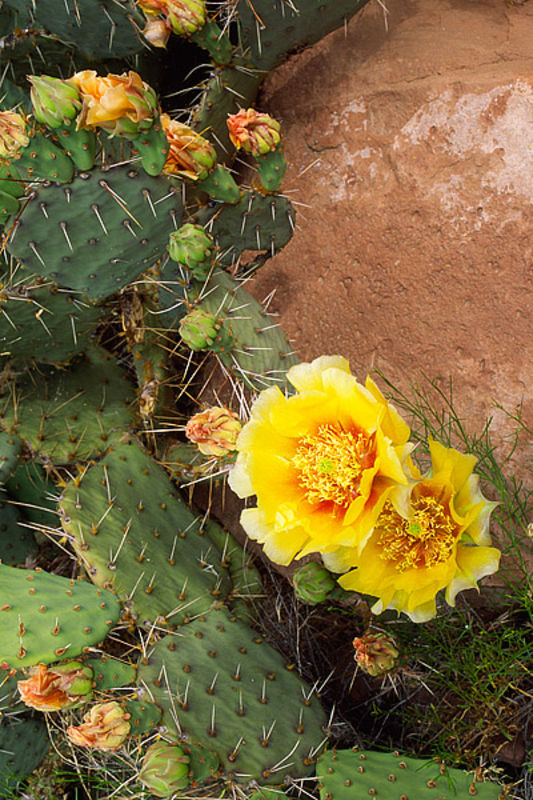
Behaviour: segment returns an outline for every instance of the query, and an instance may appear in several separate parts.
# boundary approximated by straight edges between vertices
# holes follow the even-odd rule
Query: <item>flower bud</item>
[[[24,118],[19,114],[13,111],[0,111],[0,160],[4,160],[8,161],[17,157],[20,153],[29,143],[29,138],[26,131],[26,124]]]
[[[82,100],[82,106],[77,123],[77,129],[101,127],[111,135],[120,135],[129,138],[134,138],[151,127],[159,112],[156,94],[148,84],[144,83],[138,74],[133,71],[119,75],[109,74],[105,77],[98,76],[94,70],[85,70],[75,74],[70,80],[79,90]]]
[[[226,408],[220,407],[212,407],[204,411],[196,414],[189,419],[185,430],[185,434],[189,440],[195,443],[202,454],[210,456],[223,457],[236,449],[236,441],[242,426],[237,414]]]
[[[111,701],[94,705],[84,717],[83,723],[78,726],[70,726],[67,730],[67,734],[71,741],[78,746],[106,750],[116,750],[121,746],[129,734],[130,730],[130,714],[124,711],[117,701]]]
[[[171,33],[171,28],[165,20],[161,19],[149,19],[146,24],[143,30],[143,35],[148,42],[154,47],[165,48]]]
[[[234,145],[257,158],[275,150],[281,140],[279,123],[267,114],[259,113],[253,108],[239,110],[237,114],[228,116],[227,122],[230,138]]]
[[[205,25],[207,16],[205,4],[205,0],[169,0],[167,4],[167,9],[168,19],[174,32],[179,35],[185,36],[193,34]]]
[[[190,269],[197,279],[202,280],[206,277],[211,266],[212,250],[212,239],[201,226],[189,223],[185,223],[176,231],[170,234],[168,249],[169,254],[172,259]]]
[[[189,782],[189,759],[179,745],[160,741],[151,745],[146,751],[138,778],[151,794],[157,797],[165,798],[186,787]]]
[[[216,163],[217,158],[214,146],[206,139],[186,125],[170,118],[167,114],[161,114],[161,124],[169,143],[169,151],[163,171],[166,174],[183,176],[196,181],[205,179],[210,171]]]
[[[29,678],[17,682],[18,688],[22,701],[28,706],[44,712],[73,708],[89,701],[92,697],[92,686],[93,670],[79,661],[72,661],[65,664],[49,667],[41,663],[31,669]]]
[[[355,660],[362,670],[373,677],[382,675],[390,671],[396,666],[399,653],[395,640],[384,632],[367,630],[361,638],[356,637],[353,641],[353,645],[355,649]]]
[[[213,314],[197,309],[190,312],[180,321],[179,328],[180,335],[184,342],[190,349],[195,351],[207,348],[213,344],[219,328],[216,317]]]
[[[330,593],[335,587],[336,583],[327,569],[317,562],[310,562],[296,569],[292,579],[296,597],[305,603],[311,605],[315,605],[325,601]]]
[[[67,80],[46,76],[34,76],[27,76],[32,85],[30,93],[35,117],[37,121],[46,125],[51,128],[66,126],[75,118],[82,105],[80,94],[77,86]]]

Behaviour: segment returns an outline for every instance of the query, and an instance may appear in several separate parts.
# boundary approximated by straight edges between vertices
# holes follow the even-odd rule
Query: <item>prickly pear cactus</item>
[[[482,800],[499,800],[501,787],[490,782],[478,782],[475,777],[460,770],[447,767],[435,760],[423,760],[403,756],[398,753],[388,753],[360,750],[356,747],[351,750],[332,750],[325,753],[318,759],[317,770],[321,800],[339,800],[356,796],[365,797],[369,796],[393,800],[459,800],[475,796]]]
[[[155,645],[146,661],[139,664],[138,678],[150,697],[163,708],[163,721],[168,733],[180,738],[184,736],[218,752],[226,777],[237,782],[281,783],[286,776],[301,777],[312,773],[316,756],[324,741],[325,714],[313,692],[288,668],[282,657],[248,626],[222,607],[196,619],[180,631],[180,636],[166,636]]]

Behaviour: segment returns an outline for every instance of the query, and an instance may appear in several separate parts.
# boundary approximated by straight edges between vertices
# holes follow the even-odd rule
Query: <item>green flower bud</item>
[[[206,21],[206,13],[205,0],[172,0],[172,2],[168,2],[167,9],[168,19],[174,32],[179,35],[186,36],[194,33],[205,25]]]
[[[175,261],[189,268],[197,280],[203,280],[207,275],[211,266],[212,252],[212,239],[201,226],[187,223],[170,235],[168,250],[170,257]]]
[[[191,350],[195,351],[209,348],[214,342],[220,327],[215,316],[207,312],[198,309],[190,312],[180,321],[179,330],[180,335],[184,342]]]
[[[309,562],[296,570],[293,576],[293,584],[296,597],[305,603],[311,605],[315,605],[325,601],[328,596],[336,586],[336,583],[326,568],[316,562]]]
[[[81,97],[77,87],[69,81],[47,76],[27,76],[32,85],[30,94],[36,120],[52,128],[68,126],[74,119],[81,108]]]
[[[398,647],[394,639],[389,635],[383,631],[377,631],[367,630],[362,637],[354,637],[353,644],[355,652],[354,658],[359,667],[369,675],[374,677],[383,675],[395,668],[397,664],[399,655]]]
[[[168,797],[176,792],[185,788],[189,782],[189,758],[179,745],[160,741],[149,747],[145,754],[139,775],[139,779],[152,795],[161,798]]]

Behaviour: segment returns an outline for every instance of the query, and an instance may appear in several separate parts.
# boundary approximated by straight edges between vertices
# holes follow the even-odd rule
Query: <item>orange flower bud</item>
[[[67,730],[67,735],[73,743],[79,746],[93,748],[101,750],[117,750],[123,743],[129,734],[130,730],[130,714],[126,713],[116,701],[111,701],[94,705],[84,717],[84,722],[78,726],[70,726]]]
[[[194,33],[205,25],[207,18],[205,0],[139,0],[138,4],[145,14],[150,15],[158,14],[164,16],[168,24],[176,34],[186,36]]]
[[[276,149],[281,140],[279,123],[267,114],[259,113],[253,108],[239,110],[237,114],[228,116],[227,122],[230,138],[235,146],[256,157],[261,156]]]
[[[119,75],[109,74],[105,77],[98,76],[94,70],[85,70],[77,73],[68,80],[79,89],[82,100],[82,107],[77,122],[77,129],[101,127],[112,135],[119,135],[134,138],[141,132],[149,129],[157,116],[159,111],[155,92],[148,84],[144,83],[138,74],[132,71]]]
[[[73,708],[91,699],[93,670],[78,661],[72,661],[65,664],[51,667],[41,663],[31,669],[29,678],[18,682],[18,688],[22,701],[28,706],[44,712]]]
[[[200,452],[205,455],[219,457],[227,456],[231,452],[235,450],[237,438],[242,426],[236,414],[227,408],[219,407],[212,407],[191,417],[187,424],[185,432],[187,438],[196,444]]]
[[[162,173],[183,176],[195,181],[205,179],[217,160],[216,152],[214,146],[206,139],[186,125],[170,118],[167,114],[161,114],[161,123],[169,144],[169,153]]]
[[[11,111],[0,111],[0,159],[9,160],[18,156],[21,150],[29,144],[29,138],[26,132],[26,124],[24,118],[18,113]]]
[[[376,632],[366,631],[361,638],[356,637],[353,641],[353,645],[355,649],[355,660],[362,670],[373,677],[382,675],[392,670],[396,665],[399,654],[395,641],[392,637],[383,632],[377,631]]]

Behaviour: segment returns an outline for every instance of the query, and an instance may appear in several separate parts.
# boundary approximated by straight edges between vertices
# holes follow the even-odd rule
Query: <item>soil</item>
[[[278,290],[270,306],[305,361],[329,352],[349,356],[353,372],[362,378],[376,366],[403,389],[425,376],[453,381],[456,408],[473,430],[480,429],[495,400],[511,412],[522,402],[526,420],[533,421],[533,399],[528,391],[533,379],[533,344],[529,289],[533,270],[533,4],[488,0],[372,0],[348,25],[292,59],[269,75],[257,106],[281,120],[289,166],[283,188],[298,208],[297,231],[287,247],[259,271],[250,288],[259,300]],[[509,429],[509,419],[497,410],[493,429],[500,434]]]

